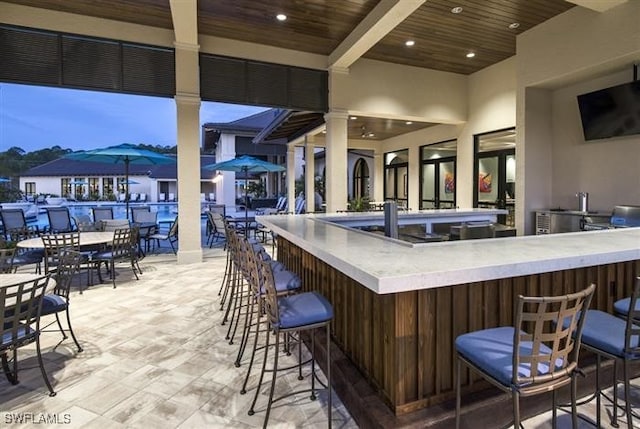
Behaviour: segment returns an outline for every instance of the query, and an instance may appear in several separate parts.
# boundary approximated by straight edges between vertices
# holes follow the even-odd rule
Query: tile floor
[[[262,388],[255,416],[246,415],[255,390],[239,395],[247,364],[237,368],[233,364],[238,347],[225,341],[226,326],[221,326],[218,291],[225,267],[225,254],[221,247],[205,248],[204,263],[177,266],[175,257],[167,247],[158,254],[149,255],[141,261],[143,273],[137,282],[126,265],[118,266],[117,290],[108,282],[92,287],[82,295],[72,291],[72,322],[84,352],[78,354],[70,338],[60,343],[60,332],[42,333],[42,344],[47,371],[58,395],[50,398],[37,367],[33,345],[21,349],[19,356],[22,367],[33,366],[20,372],[20,384],[13,386],[0,376],[0,428],[63,427],[100,428],[250,428],[262,426],[266,399],[266,388]],[[274,405],[269,425],[274,428],[322,428],[327,426],[326,392],[311,402],[307,395],[298,395]],[[335,394],[332,421],[335,428],[357,428],[356,424]],[[551,428],[549,412],[525,421],[526,428]],[[280,385],[280,392],[308,381],[301,382],[293,375],[284,378],[289,386]],[[570,427],[570,417],[561,413],[559,428]],[[580,412],[594,416],[594,406],[584,406]],[[17,421],[20,417],[36,419],[39,423]],[[594,427],[581,422],[581,428]],[[249,386],[257,384],[255,376]]]

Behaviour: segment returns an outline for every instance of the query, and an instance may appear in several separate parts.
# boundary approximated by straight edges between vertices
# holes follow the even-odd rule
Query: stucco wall
[[[534,210],[557,205],[575,207],[575,195],[578,190],[593,193],[591,209],[610,210],[613,204],[637,202],[638,182],[632,178],[625,180],[614,180],[609,172],[638,171],[638,138],[611,139],[598,143],[583,143],[574,95],[625,81],[620,71],[628,70],[626,81],[631,81],[631,64],[640,60],[640,1],[630,1],[602,13],[576,7],[524,33],[517,38],[517,152],[525,155],[518,158],[518,172],[525,175],[526,181],[519,182],[516,194],[522,209],[516,215],[516,226],[533,233]],[[602,173],[609,175],[605,178],[595,176]]]

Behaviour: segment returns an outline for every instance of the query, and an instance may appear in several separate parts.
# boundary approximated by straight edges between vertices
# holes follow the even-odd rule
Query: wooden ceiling
[[[366,52],[363,57],[383,61],[467,75],[515,55],[515,36],[573,7],[572,3],[562,0],[427,0],[403,21],[383,37]],[[378,5],[381,0],[198,0],[198,30],[200,34],[239,40],[329,56]],[[11,3],[168,29],[173,29],[169,0],[2,0]],[[349,122],[349,138],[384,139],[435,124],[419,123],[408,125],[403,121],[375,118],[362,118]],[[269,139],[276,139],[285,132],[300,132],[277,128]],[[274,17],[279,13],[287,14],[287,21],[281,22]],[[308,125],[315,125],[316,118],[307,115]],[[462,7],[462,13],[452,13],[453,7]],[[406,40],[414,40],[415,46],[405,46]],[[476,53],[472,59],[465,56],[468,52]],[[508,28],[513,23],[519,23],[518,28]],[[302,117],[292,119],[299,122]]]
[[[363,57],[389,62],[463,74],[470,74],[515,54],[515,39],[517,35],[573,7],[571,3],[561,0],[428,0],[365,53]],[[329,55],[378,4],[380,0],[198,0],[198,30],[202,34],[251,42],[324,55]],[[2,0],[12,3],[169,29],[173,28],[169,0]],[[289,18],[282,23],[274,18],[277,13],[285,13]],[[463,7],[460,14],[451,13],[452,7]],[[404,46],[406,40],[415,40],[415,45],[411,47]],[[475,52],[475,57],[470,59],[465,56],[469,52]],[[511,23],[519,23],[519,28],[509,29]]]

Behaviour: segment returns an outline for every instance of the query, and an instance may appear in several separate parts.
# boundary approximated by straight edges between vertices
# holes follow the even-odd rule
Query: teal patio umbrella
[[[129,212],[129,164],[142,165],[158,165],[176,163],[175,157],[170,157],[159,153],[140,148],[131,144],[126,143],[105,148],[75,152],[65,155],[64,158],[80,161],[87,161],[107,163],[123,163],[124,167],[126,191],[125,193],[126,213]]]
[[[230,160],[204,166],[201,168],[207,170],[228,171],[244,173],[245,183],[245,225],[247,224],[248,218],[248,203],[247,182],[249,173],[253,173],[276,172],[285,171],[285,168],[279,165],[246,155],[241,156]]]

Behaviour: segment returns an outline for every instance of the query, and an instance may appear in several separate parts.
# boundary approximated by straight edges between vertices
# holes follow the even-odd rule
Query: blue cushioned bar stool
[[[497,327],[464,334],[457,337],[455,343],[457,357],[456,378],[456,428],[460,428],[461,382],[461,364],[465,364],[491,383],[512,395],[514,427],[520,428],[519,398],[552,391],[553,428],[556,428],[556,389],[571,384],[572,427],[577,429],[576,388],[576,376],[578,372],[578,357],[581,333],[583,328],[585,311],[589,306],[595,287],[594,283],[583,291],[562,296],[546,297],[526,297],[521,295],[517,298],[514,327]],[[565,324],[554,323],[561,319]]]
[[[614,409],[612,413],[612,426],[618,427],[617,418],[617,410],[618,406],[617,389],[618,380],[617,373],[617,365],[621,360],[623,364],[623,380],[625,396],[625,411],[627,418],[627,425],[629,429],[633,427],[633,414],[631,409],[630,374],[629,366],[631,362],[640,360],[640,315],[639,305],[640,289],[640,276],[635,281],[634,290],[626,305],[627,320],[625,320],[605,312],[597,310],[589,310],[586,315],[585,323],[582,335],[582,346],[586,349],[595,353],[597,358],[596,370],[597,424],[600,428],[600,406],[602,394],[599,381],[599,370],[602,357],[613,359],[614,363],[613,399]]]
[[[280,296],[291,294],[300,290],[302,283],[298,275],[285,269],[282,263],[272,260],[263,247],[252,243],[243,235],[238,235],[242,255],[243,273],[251,291],[246,296],[247,301],[244,305],[244,327],[242,331],[242,337],[235,364],[239,368],[252,328],[258,336],[261,328],[261,320],[265,291],[258,272],[258,259],[262,259],[270,264],[273,274],[276,292]],[[254,341],[253,353],[256,353],[256,345]],[[250,368],[246,375],[248,379]],[[243,393],[246,386],[245,382]]]
[[[326,341],[327,359],[326,364],[328,420],[328,426],[331,427],[331,382],[330,339],[330,323],[333,318],[333,309],[330,303],[320,294],[316,292],[307,292],[283,297],[279,296],[276,290],[272,268],[268,261],[258,258],[259,272],[265,291],[265,311],[270,328],[275,338],[273,366],[268,369],[267,364],[269,359],[270,341],[271,334],[267,331],[262,368],[255,394],[248,414],[253,415],[257,399],[260,393],[265,372],[271,372],[272,376],[263,428],[266,428],[273,403],[284,398],[304,392],[311,392],[310,400],[316,400],[315,347],[315,331],[319,328],[326,328]],[[278,371],[300,368],[301,362],[293,366],[282,368],[278,367],[280,348],[281,334],[286,337],[292,334],[311,330],[311,388],[289,393],[274,399],[274,394]],[[298,347],[302,347],[302,342],[299,338]],[[302,379],[300,371],[298,378]]]

